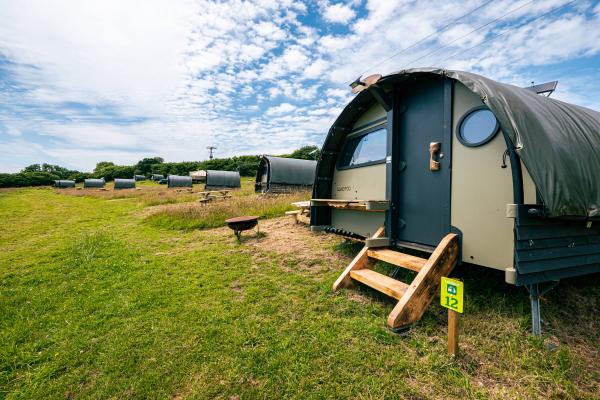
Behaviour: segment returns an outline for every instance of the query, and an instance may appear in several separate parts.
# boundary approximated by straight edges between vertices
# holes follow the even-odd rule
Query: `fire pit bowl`
[[[239,216],[241,217],[230,218],[225,221],[228,227],[233,230],[238,240],[240,240],[242,231],[248,230],[252,229],[258,225],[258,216]]]

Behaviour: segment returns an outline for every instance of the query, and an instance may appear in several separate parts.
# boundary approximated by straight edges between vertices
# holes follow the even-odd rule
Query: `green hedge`
[[[46,172],[19,172],[21,173],[9,174],[4,173],[0,174],[0,187],[13,187],[36,186],[52,185],[55,180],[61,179],[57,175]]]
[[[57,179],[68,179],[80,182],[87,178],[104,178],[107,182],[119,178],[131,178],[136,174],[150,176],[150,174],[177,175],[188,175],[190,171],[203,170],[209,169],[214,170],[239,171],[241,176],[255,176],[260,158],[258,155],[246,155],[195,162],[194,161],[165,163],[161,157],[144,158],[134,165],[130,166],[117,165],[112,162],[98,162],[92,174],[68,169],[57,165],[43,164],[33,164],[25,168],[21,172],[12,174],[0,174],[0,187],[16,187],[52,185]],[[282,157],[313,159],[318,159],[319,153],[317,146],[305,146],[293,152]]]

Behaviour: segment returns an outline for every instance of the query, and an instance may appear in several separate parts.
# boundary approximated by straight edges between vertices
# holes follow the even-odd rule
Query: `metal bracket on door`
[[[406,223],[404,219],[400,218],[398,222],[398,229],[404,229],[406,227]]]

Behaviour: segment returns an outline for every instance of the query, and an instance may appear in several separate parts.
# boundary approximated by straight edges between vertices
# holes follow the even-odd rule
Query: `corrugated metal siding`
[[[589,273],[600,272],[600,221],[593,222],[589,229],[587,221],[568,220],[540,217],[536,213],[541,212],[543,207],[539,205],[520,205],[518,209],[517,217],[515,223],[515,264],[517,271],[517,284],[521,285],[565,278]]]

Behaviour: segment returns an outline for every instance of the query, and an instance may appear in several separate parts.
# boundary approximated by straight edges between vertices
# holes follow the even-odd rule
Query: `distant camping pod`
[[[143,175],[135,174],[137,175],[134,175],[135,182],[136,181],[145,181],[146,179],[147,178]]]
[[[55,180],[54,183],[54,187],[57,188],[74,188],[75,186],[75,181],[73,180]]]
[[[192,188],[193,184],[192,177],[188,176],[169,175],[167,179],[167,184],[169,188],[181,187],[185,187]]]
[[[210,190],[210,189],[231,188],[241,188],[241,180],[239,172],[235,171],[228,171],[206,170],[206,180],[205,189]]]
[[[165,179],[164,175],[160,174],[152,174],[151,176],[151,180],[157,182],[163,179]]]
[[[136,187],[136,183],[135,179],[115,179],[114,182],[114,189],[120,190],[121,189],[135,189]]]
[[[86,179],[85,178],[83,187],[86,188],[102,188],[105,186],[105,182],[104,178],[100,178],[102,179]]]
[[[265,193],[277,193],[311,189],[314,181],[317,162],[310,160],[286,158],[262,155],[257,172],[255,186],[255,191]]]
[[[198,170],[196,171],[191,171],[189,172],[189,176],[192,177],[193,182],[196,183],[202,183],[206,181],[206,171],[204,170]]]

